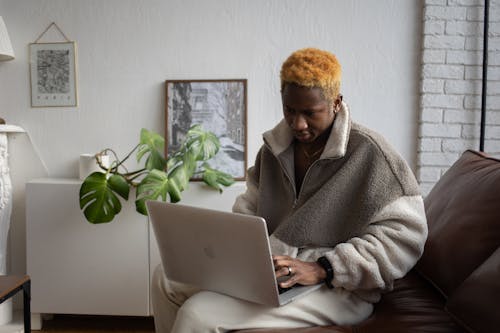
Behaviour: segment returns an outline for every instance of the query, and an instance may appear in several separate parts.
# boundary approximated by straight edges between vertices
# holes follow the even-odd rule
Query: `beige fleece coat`
[[[235,212],[262,216],[266,219],[271,236],[271,246],[274,254],[286,254],[303,260],[314,261],[321,256],[327,256],[334,270],[333,286],[353,292],[369,302],[379,301],[381,292],[391,289],[394,280],[403,277],[415,264],[421,255],[427,235],[427,227],[422,197],[419,193],[418,185],[410,169],[404,160],[380,135],[357,124],[351,122],[348,107],[344,102],[340,111],[336,116],[330,137],[320,158],[311,165],[304,178],[300,192],[296,192],[293,161],[293,135],[285,121],[280,122],[274,129],[264,134],[264,144],[258,154],[254,165],[248,172],[247,191],[237,198],[233,208]]]

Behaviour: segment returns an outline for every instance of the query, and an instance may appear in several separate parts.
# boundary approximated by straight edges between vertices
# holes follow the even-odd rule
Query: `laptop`
[[[288,303],[301,296],[320,288],[321,284],[310,286],[297,285],[280,294],[275,275],[265,220],[260,217],[220,211],[158,201],[147,201],[146,205],[157,242],[165,274],[168,279],[193,285],[205,290],[209,290],[253,302],[277,307]]]

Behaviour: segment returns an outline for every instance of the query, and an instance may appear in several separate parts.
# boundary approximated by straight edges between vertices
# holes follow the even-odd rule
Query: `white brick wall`
[[[467,149],[479,150],[481,96],[484,0],[425,0],[424,11],[422,63],[421,76],[421,107],[419,136],[417,177],[420,183],[423,194],[427,194],[442,175],[460,156]],[[500,157],[500,0],[491,0],[490,5],[487,117],[485,152]]]

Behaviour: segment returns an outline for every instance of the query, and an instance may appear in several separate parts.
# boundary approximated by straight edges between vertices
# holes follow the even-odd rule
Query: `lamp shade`
[[[10,60],[14,59],[14,54],[7,30],[2,17],[0,15],[0,61]]]

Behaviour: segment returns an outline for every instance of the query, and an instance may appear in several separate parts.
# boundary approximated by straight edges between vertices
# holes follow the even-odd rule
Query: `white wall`
[[[466,149],[479,150],[481,109],[484,17],[484,0],[425,0],[424,29],[421,99],[422,106],[418,163],[418,179],[423,193],[427,194],[439,179]],[[484,151],[491,155],[500,157],[500,1],[494,0],[490,2],[489,20],[488,75],[485,136]]]
[[[77,155],[110,146],[125,153],[136,144],[141,126],[164,133],[164,79],[248,78],[248,106],[249,160],[252,161],[260,144],[260,133],[274,125],[281,117],[278,74],[281,63],[292,51],[309,45],[336,52],[344,68],[344,96],[350,104],[355,119],[383,133],[413,165],[414,161],[418,96],[418,67],[421,5],[416,1],[362,0],[244,0],[84,0],[0,0],[0,12],[6,23],[17,59],[0,65],[0,113],[9,122],[23,126],[30,134],[52,177],[77,177]],[[30,108],[28,46],[52,21],[56,22],[69,38],[77,42],[79,107],[74,108]]]
[[[344,76],[342,92],[350,105],[354,119],[382,133],[414,167],[416,158],[421,9],[420,1],[414,0],[108,0],[0,0],[0,12],[7,26],[16,56],[15,60],[0,64],[0,115],[10,123],[20,125],[28,131],[51,177],[78,177],[78,154],[95,152],[106,147],[114,147],[122,156],[137,143],[139,132],[142,127],[164,133],[164,80],[169,79],[248,78],[248,157],[250,166],[261,143],[261,134],[281,119],[278,72],[282,61],[295,49],[312,46],[335,52],[343,66]],[[30,108],[28,46],[54,20],[69,38],[77,42],[79,106],[74,108]],[[59,36],[53,32],[43,41],[50,41]]]

